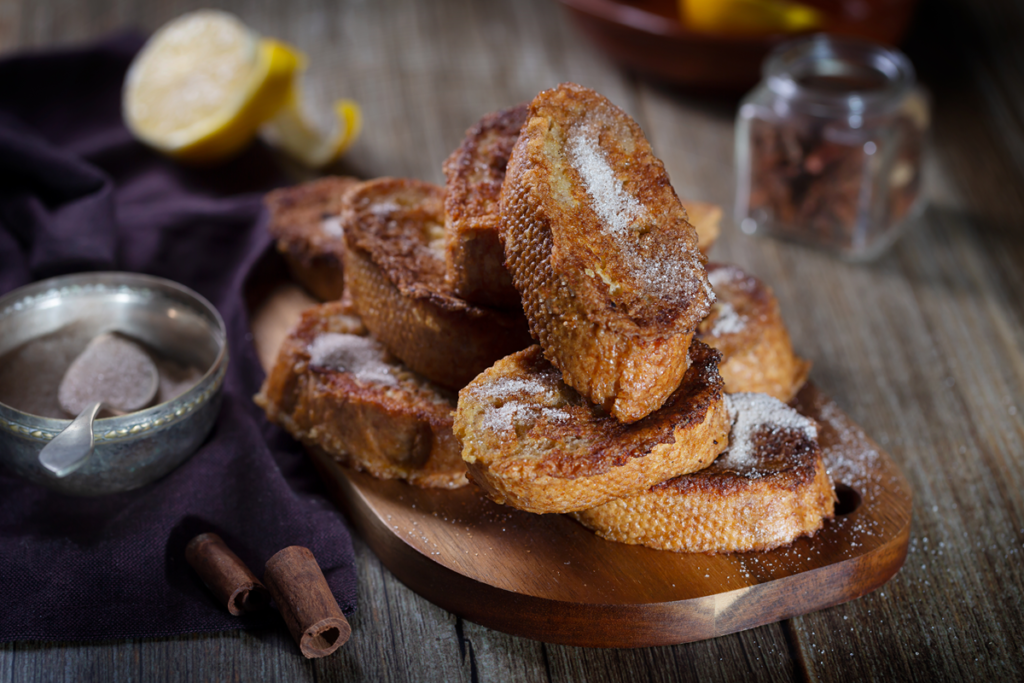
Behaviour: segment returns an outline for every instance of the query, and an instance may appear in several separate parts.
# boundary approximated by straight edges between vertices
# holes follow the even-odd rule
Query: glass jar
[[[771,53],[762,67],[763,81],[741,101],[736,126],[736,162],[737,170],[736,221],[745,234],[767,234],[823,247],[849,260],[869,260],[884,251],[921,210],[921,172],[922,150],[929,119],[927,98],[917,84],[910,61],[898,50],[852,39],[826,35],[816,35],[786,43]]]

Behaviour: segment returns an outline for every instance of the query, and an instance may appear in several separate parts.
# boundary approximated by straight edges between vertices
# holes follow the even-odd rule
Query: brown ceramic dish
[[[750,88],[759,80],[761,62],[771,49],[793,36],[782,34],[754,37],[711,35],[690,30],[679,22],[677,0],[560,0],[582,32],[611,57],[633,71],[662,82],[694,88],[727,92],[740,92]],[[895,44],[901,39],[911,19],[916,0],[872,0],[856,2],[859,11],[869,10],[855,19],[851,16],[853,1],[843,0],[839,5],[841,14],[825,28],[829,32],[855,36],[887,44]],[[820,0],[805,0],[833,12],[837,3]]]

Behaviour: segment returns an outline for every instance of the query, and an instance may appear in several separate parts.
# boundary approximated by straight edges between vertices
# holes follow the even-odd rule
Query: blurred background
[[[364,105],[367,127],[340,169],[362,176],[406,175],[439,182],[441,162],[478,115],[531,98],[538,90],[569,79],[598,89],[641,121],[645,128],[669,131],[667,140],[653,140],[656,151],[668,144],[683,148],[688,164],[669,168],[679,193],[729,205],[732,189],[724,186],[701,187],[703,165],[731,164],[732,148],[714,146],[729,139],[691,134],[705,125],[727,125],[761,55],[785,35],[747,37],[702,35],[675,22],[676,4],[669,0],[544,0],[428,3],[394,0],[327,3],[310,0],[285,3],[164,1],[159,3],[49,0],[0,0],[0,52],[76,44],[126,29],[148,32],[188,10],[209,5],[232,11],[257,30],[300,47],[311,57],[306,85],[310,99],[325,104],[343,95]],[[1015,139],[992,140],[990,127],[966,113],[979,111],[994,122],[1024,119],[1019,36],[1024,25],[1024,8],[1013,2],[975,3],[964,0],[933,0],[916,5],[909,0],[807,0],[836,19],[827,26],[898,43],[906,51],[935,97],[937,152],[955,161],[984,142],[996,153],[983,172],[1021,174],[1024,157]],[[713,56],[701,59],[707,75],[665,74],[678,66],[678,60],[656,60],[656,55],[687,55],[710,48],[741,54],[745,78],[736,78],[732,66]],[[998,223],[999,201],[971,202]],[[989,186],[974,173],[962,179],[983,194]],[[431,44],[432,35],[460,35],[441,46]],[[930,195],[948,197],[944,178],[933,178],[943,189]],[[643,47],[631,58],[622,56],[635,43]],[[716,72],[724,73],[722,89],[713,82]]]
[[[839,19],[830,27],[892,41],[907,53],[932,99],[932,125],[924,165],[927,208],[922,220],[876,263],[854,266],[804,247],[741,235],[731,214],[735,185],[733,132],[738,101],[753,82],[761,55],[786,36],[702,35],[676,21],[673,2],[593,0],[443,0],[308,0],[207,3],[178,0],[0,0],[0,55],[75,45],[127,30],[148,33],[190,9],[212,5],[235,13],[256,30],[295,45],[309,56],[306,88],[312,101],[324,107],[341,96],[358,101],[365,117],[362,136],[330,171],[367,178],[388,175],[443,182],[441,164],[481,115],[521,102],[564,80],[594,88],[639,120],[680,196],[715,203],[727,208],[712,260],[736,263],[773,286],[798,353],[814,361],[812,380],[894,457],[915,490],[914,525],[907,564],[888,585],[856,601],[753,631],[679,647],[609,652],[549,646],[478,628],[436,608],[406,589],[360,544],[360,604],[349,649],[317,671],[326,679],[375,678],[411,659],[443,680],[594,679],[613,674],[632,680],[671,680],[670,672],[714,672],[722,679],[946,680],[963,679],[1019,680],[1024,663],[1024,577],[1018,561],[1024,539],[1024,355],[1024,55],[1024,4],[1014,0],[806,1]],[[198,658],[245,652],[254,678],[267,676],[265,640],[236,634],[152,643],[147,656],[166,663],[180,647]],[[24,661],[40,668],[65,662],[59,649],[33,645]],[[135,671],[129,645],[82,656],[93,663],[116,651],[115,668]],[[296,182],[314,173],[282,158]],[[0,648],[0,663],[15,650]]]

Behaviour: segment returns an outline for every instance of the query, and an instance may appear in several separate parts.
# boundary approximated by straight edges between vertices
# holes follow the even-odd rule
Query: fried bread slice
[[[421,487],[455,488],[468,483],[460,445],[452,432],[456,396],[414,373],[388,354],[368,333],[347,298],[308,309],[281,346],[278,357],[254,401],[264,409],[269,419],[283,427],[305,445],[323,450],[342,463],[383,479],[399,478]]]
[[[795,356],[788,332],[781,315],[778,302],[769,286],[734,265],[708,264],[709,279],[718,298],[711,312],[698,328],[697,338],[722,352],[723,360],[719,367],[728,393],[753,392],[766,393],[788,403],[807,379],[812,364]]]
[[[463,444],[463,456],[473,480],[495,501],[534,513],[560,513],[590,508],[618,497],[640,492],[657,482],[707,466],[727,446],[728,418],[717,368],[718,353],[698,341],[690,346],[691,365],[679,387],[658,411],[635,423],[623,424],[567,386],[536,345],[499,361],[460,392],[454,430]]]
[[[575,513],[574,517],[601,537],[614,541],[676,551],[717,553],[765,550],[789,544],[800,536],[813,535],[834,512],[836,497],[818,447],[815,423],[781,402],[765,394],[743,393],[728,395],[727,402],[732,423],[729,448],[707,468],[657,484],[641,494],[616,500],[595,508]]]
[[[342,256],[344,249],[344,239],[339,217],[345,192],[359,182],[355,177],[330,176],[294,186],[277,189],[267,194],[264,201],[270,215],[268,230],[275,239],[278,252],[282,255],[294,280],[322,302],[340,298],[344,289]]]
[[[500,231],[507,266],[520,293],[531,330],[549,360],[563,373],[564,381],[593,402],[604,406],[621,422],[635,422],[659,408],[678,386],[687,368],[687,351],[692,334],[714,300],[697,244],[697,235],[672,187],[661,161],[655,157],[637,122],[596,92],[575,84],[565,84],[539,94],[530,105],[530,115],[512,152],[502,192]]]
[[[443,166],[446,178],[445,223],[448,239],[446,254],[447,279],[455,293],[468,301],[501,308],[516,308],[521,305],[520,297],[504,264],[505,256],[498,234],[500,215],[500,193],[511,151],[527,118],[529,104],[522,104],[511,108],[487,114],[467,132],[461,144],[446,160]],[[722,208],[715,204],[693,200],[682,200],[689,221],[697,231],[699,250],[706,255],[719,236]]]
[[[446,177],[445,224],[448,240],[446,251],[446,269],[447,281],[455,293],[468,301],[494,307],[517,309],[521,307],[520,297],[504,264],[505,254],[497,233],[500,214],[500,195],[509,157],[528,114],[528,104],[487,114],[467,132],[461,144],[445,161],[443,168]]]
[[[382,178],[361,183],[349,192],[342,219],[346,239],[345,262],[347,286],[365,325],[384,346],[414,371],[447,388],[459,389],[495,361],[532,343],[522,311],[503,311],[469,303],[454,294],[445,281],[443,188],[416,180]]]

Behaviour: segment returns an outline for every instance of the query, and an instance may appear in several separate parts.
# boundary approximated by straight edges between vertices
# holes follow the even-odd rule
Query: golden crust
[[[344,290],[342,254],[344,250],[344,239],[338,217],[341,212],[344,194],[360,181],[350,177],[329,176],[295,186],[275,190],[267,194],[264,201],[270,215],[268,230],[276,240],[276,246],[286,262],[293,279],[320,300],[334,300],[340,298]]]
[[[698,249],[706,256],[720,234],[720,223],[723,213],[721,206],[714,204],[693,200],[681,200],[688,214],[688,220],[696,229],[698,237]]]
[[[550,361],[563,372],[565,381],[590,400],[607,407],[617,419],[631,423],[656,410],[675,389],[686,371],[690,336],[713,302],[695,232],[670,184],[662,163],[653,154],[637,123],[594,91],[572,84],[540,93],[531,104],[529,117],[512,152],[503,188],[500,229],[507,265],[520,292],[531,329]]]
[[[735,266],[720,264],[708,264],[709,277],[718,299],[709,315],[698,328],[696,337],[723,353],[723,362],[718,366],[728,393],[751,392],[766,393],[785,402],[790,401],[807,379],[811,364],[795,355],[775,297],[770,287]]]
[[[793,426],[762,426],[750,435],[750,452],[743,461],[730,457],[739,444],[735,443],[708,468],[661,483],[638,495],[613,501],[595,508],[575,513],[574,517],[601,537],[614,541],[676,551],[717,553],[766,550],[785,545],[804,535],[813,535],[833,513],[836,497],[813,432]]]
[[[446,272],[448,282],[456,294],[468,301],[500,308],[521,308],[520,297],[504,264],[504,251],[498,236],[498,225],[500,217],[500,195],[509,157],[528,112],[528,105],[522,105],[488,114],[467,132],[461,144],[446,160],[443,167],[446,178],[445,225],[448,238],[446,253]]]
[[[463,443],[463,456],[472,478],[495,501],[534,513],[558,513],[589,508],[610,500],[644,490],[656,482],[707,466],[727,444],[728,419],[716,366],[719,354],[697,341],[690,349],[692,363],[681,385],[660,410],[633,424],[623,424],[594,406],[561,381],[558,371],[543,356],[537,345],[501,360],[460,392],[454,430]]]
[[[459,443],[451,430],[456,396],[418,376],[383,352],[379,359],[391,379],[383,382],[358,376],[358,371],[314,365],[311,359],[311,345],[324,335],[351,335],[365,338],[368,334],[351,305],[343,300],[309,309],[283,343],[276,362],[255,400],[272,420],[308,446],[321,449],[344,464],[383,479],[399,478],[421,487],[455,488],[468,483]]]
[[[357,309],[373,335],[410,368],[442,386],[458,390],[497,359],[531,344],[527,323],[521,313],[502,311],[471,304],[456,296],[446,284],[443,254],[443,189],[425,182],[385,178],[362,183],[349,193],[342,219],[346,237],[345,267],[347,284]]]

